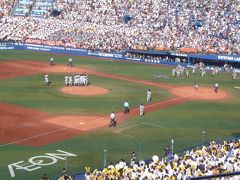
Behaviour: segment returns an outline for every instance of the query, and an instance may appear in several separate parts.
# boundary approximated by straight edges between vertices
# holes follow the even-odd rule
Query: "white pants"
[[[147,102],[150,102],[151,100],[151,95],[147,95]]]
[[[140,110],[139,114],[140,112],[140,116],[143,116],[144,114],[144,107],[140,107],[139,111]]]

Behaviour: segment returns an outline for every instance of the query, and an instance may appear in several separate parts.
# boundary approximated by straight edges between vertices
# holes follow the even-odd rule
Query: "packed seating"
[[[114,164],[110,163],[110,165],[102,170],[95,170],[91,171],[90,167],[86,167],[85,177],[87,180],[94,179],[146,179],[150,180],[157,179],[173,179],[177,180],[186,179],[190,177],[196,177],[209,175],[213,175],[225,173],[236,172],[240,172],[240,139],[236,140],[224,141],[223,143],[219,143],[212,141],[209,145],[203,146],[200,148],[196,148],[185,151],[184,154],[180,155],[176,154],[172,155],[170,151],[166,151],[168,156],[161,158],[155,154],[149,163],[141,160],[138,162],[136,162],[136,158],[131,157],[131,163],[127,164],[124,160],[120,160],[118,163]]]
[[[23,12],[27,17],[16,17],[6,16],[0,20],[0,26],[5,26],[1,30],[0,37],[7,33],[6,40],[20,41],[32,43],[66,46],[105,51],[122,51],[126,49],[141,49],[146,50],[151,49],[170,50],[194,53],[198,52],[217,53],[240,54],[240,6],[239,1],[225,0],[203,1],[189,0],[191,1],[179,0],[95,0],[80,1],[70,0],[59,0],[53,1],[49,0],[20,0],[16,8],[23,8]],[[52,9],[57,9],[61,14],[57,17],[50,17]],[[34,18],[30,15],[36,16],[40,14],[46,19]],[[11,30],[12,26],[18,27]],[[13,32],[17,30],[21,34]],[[20,5],[20,1],[25,3]],[[35,3],[31,6],[32,1]],[[10,33],[4,31],[10,31]]]

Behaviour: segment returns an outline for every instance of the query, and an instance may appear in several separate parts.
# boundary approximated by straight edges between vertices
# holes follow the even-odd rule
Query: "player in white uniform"
[[[147,102],[150,102],[152,100],[151,95],[152,93],[150,89],[148,89],[147,94]]]
[[[195,65],[192,69],[192,73],[194,76],[196,72],[196,68]]]
[[[44,79],[45,85],[49,85],[50,83],[49,79],[48,76],[49,78],[48,74],[44,74]]]
[[[176,75],[176,69],[172,69],[172,76],[175,77]]]
[[[185,67],[181,66],[180,66],[179,70],[180,68],[180,74],[181,76],[184,75]]]
[[[109,127],[113,127],[111,126],[116,127],[116,116],[113,110],[112,113],[110,115],[110,122]]]
[[[50,66],[51,66],[55,65],[54,58],[52,56],[50,59]]]
[[[217,81],[214,85],[214,92],[217,93],[219,88],[219,85]]]
[[[185,72],[186,73],[186,77],[189,77],[189,70],[187,68]]]
[[[88,84],[88,76],[86,74],[84,77],[84,85],[87,86]]]
[[[177,69],[176,72],[176,76],[179,77],[180,77],[180,73],[181,73],[179,69]]]
[[[199,86],[197,83],[195,83],[194,88],[196,90],[198,90]]]
[[[235,80],[237,79],[237,72],[234,70],[232,74],[232,79]]]
[[[73,67],[71,66],[73,66],[72,62],[72,58],[69,58],[68,61],[67,66]]]
[[[206,71],[207,70],[203,69],[201,71],[201,76],[204,77],[206,76]]]
[[[215,67],[212,71],[212,76],[213,78],[216,74],[216,70]]]
[[[64,78],[65,86],[68,86],[68,78],[69,80],[68,74],[67,76],[66,74]]]
[[[71,86],[73,85],[73,78],[74,77],[70,76],[68,78],[68,85]]]
[[[140,104],[139,109],[140,116],[143,116],[145,112],[144,111],[144,105],[142,104]]]

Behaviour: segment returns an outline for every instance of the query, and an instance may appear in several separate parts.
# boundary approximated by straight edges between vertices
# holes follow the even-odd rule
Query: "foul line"
[[[75,129],[74,126],[67,126],[67,127],[59,129],[52,131],[47,132],[33,136],[21,139],[19,139],[19,140],[4,144],[0,145],[0,148],[10,145],[11,145],[21,142],[37,138],[43,136],[44,136],[58,132],[66,130],[71,128]],[[102,117],[95,120],[100,120],[106,118],[107,116],[106,117]]]
[[[73,127],[70,126],[63,128],[53,131],[46,132],[41,134],[25,138],[19,140],[4,144],[0,145],[0,148],[5,147],[9,145],[11,145],[21,142],[37,138],[43,136],[44,136],[58,132],[66,130],[71,128],[75,128]],[[180,97],[174,98],[168,100],[162,101],[158,103],[152,104],[147,105],[146,107],[148,107],[155,106],[160,104],[169,102],[174,101],[188,97],[194,95],[192,94],[184,96]],[[130,126],[114,131],[116,133],[121,133],[122,130],[129,129],[133,127],[139,126],[140,125],[145,124],[152,125],[147,123],[141,122],[143,123],[134,124]],[[102,117],[97,119],[98,120],[106,118],[107,116],[106,117]],[[151,124],[154,126],[164,128],[164,127],[159,126]],[[133,109],[132,111],[136,111],[139,109],[135,108],[137,109]]]
[[[160,101],[160,102],[147,105],[146,104],[147,109],[149,107],[155,106],[160,104],[169,102],[174,101],[175,101],[189,97],[195,95],[193,94],[189,94],[189,95],[177,97],[178,98],[173,98],[166,100]]]
[[[65,127],[67,128],[63,128],[53,131],[51,131],[37,135],[26,138],[21,139],[19,140],[4,144],[0,145],[0,148],[3,147],[10,145],[11,145],[24,141],[32,139],[43,136],[54,133],[66,130],[67,129],[69,129],[69,127]]]
[[[167,128],[167,127],[157,124],[153,123],[145,122],[141,123],[145,125],[161,128],[163,129]]]
[[[115,133],[119,133],[123,131],[123,130],[130,129],[134,127],[141,126],[139,125],[143,124],[143,122],[139,123],[136,123],[132,125],[119,129],[114,131]]]

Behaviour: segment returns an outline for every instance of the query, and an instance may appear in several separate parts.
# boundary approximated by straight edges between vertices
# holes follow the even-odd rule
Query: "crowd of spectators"
[[[67,46],[104,51],[122,51],[126,49],[152,49],[183,50],[201,52],[240,54],[240,0],[191,0],[187,1],[183,0],[87,0],[83,1],[67,0],[56,0],[53,4],[54,9],[60,10],[61,14],[57,17],[53,17],[49,16],[44,18],[4,16],[0,21],[0,39],[42,44]]]
[[[91,171],[90,167],[86,167],[86,171],[85,176],[86,180],[99,179],[123,179],[127,180],[134,179],[151,180],[156,179],[177,180],[186,179],[190,177],[195,177],[211,175],[215,175],[225,173],[236,172],[240,172],[240,139],[237,140],[225,141],[223,143],[219,143],[212,141],[209,145],[203,146],[199,148],[188,150],[181,155],[175,154],[171,155],[170,151],[167,152],[172,156],[167,156],[161,159],[158,155],[154,155],[149,163],[141,160],[137,163],[136,158],[131,158],[131,163],[127,164],[124,160],[121,160],[115,164],[112,163],[107,167],[100,171],[96,169],[96,170]]]

